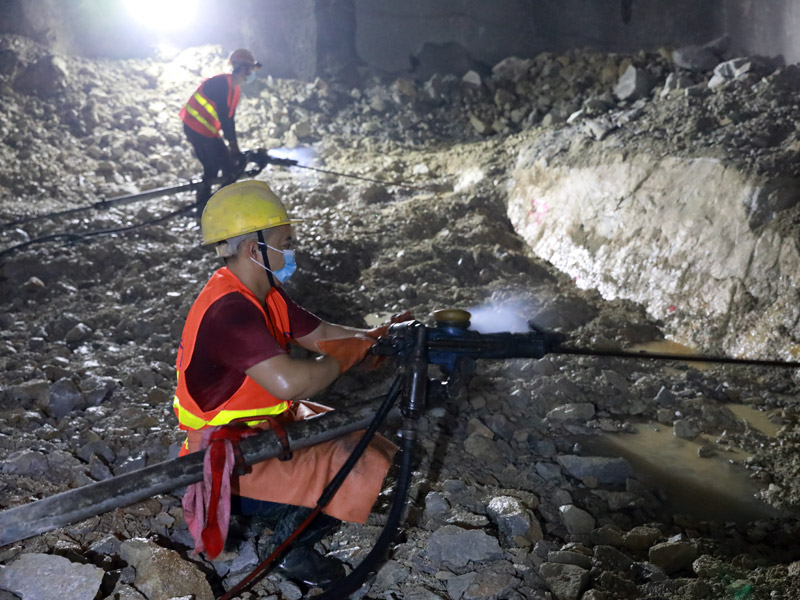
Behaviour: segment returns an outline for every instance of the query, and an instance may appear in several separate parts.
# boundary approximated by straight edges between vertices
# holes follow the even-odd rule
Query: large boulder
[[[68,74],[66,62],[60,57],[53,55],[48,55],[41,58],[23,70],[14,81],[13,87],[20,93],[35,94],[44,97],[56,95],[64,90]]]

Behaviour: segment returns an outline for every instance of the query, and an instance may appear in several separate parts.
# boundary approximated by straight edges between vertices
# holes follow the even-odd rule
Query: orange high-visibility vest
[[[290,402],[281,400],[272,395],[247,375],[242,384],[231,397],[214,409],[207,411],[201,409],[188,391],[185,373],[191,362],[200,325],[206,312],[215,301],[232,292],[239,292],[259,308],[271,333],[284,349],[288,349],[288,342],[292,338],[287,303],[276,288],[271,288],[266,297],[266,305],[270,315],[255,296],[226,266],[216,271],[199,295],[190,309],[183,331],[176,362],[178,383],[174,398],[173,405],[181,429],[190,431],[212,426],[224,425],[236,420],[252,425],[264,421],[265,417],[282,413],[289,408]]]
[[[184,106],[180,112],[181,119],[193,130],[207,137],[221,137],[222,131],[216,104],[203,94],[203,87],[206,79],[197,89]],[[222,75],[227,79],[228,87],[228,118],[232,118],[239,101],[241,88],[232,84],[232,74]]]

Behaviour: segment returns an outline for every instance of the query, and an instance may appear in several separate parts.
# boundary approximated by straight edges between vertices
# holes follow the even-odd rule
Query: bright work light
[[[194,20],[198,3],[197,0],[125,0],[124,3],[127,10],[139,23],[154,30],[163,32],[174,31],[184,28],[191,24]]]

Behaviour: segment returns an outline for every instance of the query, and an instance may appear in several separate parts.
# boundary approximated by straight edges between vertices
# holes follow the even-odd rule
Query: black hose
[[[335,475],[322,492],[317,501],[316,506],[312,515],[318,514],[330,501],[344,481],[371,441],[380,425],[389,414],[402,388],[402,376],[397,376],[366,430],[346,460]],[[248,575],[222,596],[220,600],[228,600],[236,597],[264,576],[280,553],[276,552],[260,564]],[[281,546],[294,539],[312,522],[314,518],[310,516],[293,532]]]
[[[402,442],[400,452],[396,460],[399,464],[394,501],[384,527],[373,548],[358,566],[343,579],[321,594],[314,596],[315,600],[340,600],[346,598],[360,587],[378,562],[383,559],[390,544],[396,537],[405,507],[411,480],[411,468],[416,437],[415,422],[407,419],[402,432]]]
[[[70,242],[78,242],[88,238],[104,235],[127,232],[169,220],[181,214],[188,212],[196,206],[196,202],[175,210],[156,218],[132,225],[115,228],[77,233],[66,233],[52,234],[30,240],[11,246],[0,251],[0,258],[12,252],[26,247],[35,244],[62,238],[64,238]]]

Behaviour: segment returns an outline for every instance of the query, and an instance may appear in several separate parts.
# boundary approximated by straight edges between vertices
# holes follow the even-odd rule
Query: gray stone
[[[539,570],[540,575],[556,598],[558,600],[578,600],[589,583],[590,575],[589,571],[580,567],[573,565],[560,564],[547,562],[542,564]]]
[[[46,284],[39,278],[34,276],[26,280],[20,287],[21,291],[28,293],[35,293],[42,290],[46,288]]]
[[[431,491],[425,496],[425,515],[430,518],[440,518],[447,514],[450,509],[450,505],[446,498],[439,492]]]
[[[48,403],[51,383],[43,379],[34,379],[13,387],[9,390],[12,399],[23,403],[33,401],[39,406],[44,406]]]
[[[13,86],[20,93],[34,93],[42,97],[52,96],[62,91],[65,87],[68,74],[66,62],[61,58],[53,55],[49,55],[41,58],[21,72],[14,81]]]
[[[697,557],[697,551],[694,545],[688,542],[672,542],[668,541],[653,546],[649,549],[648,556],[649,561],[663,569],[667,574],[671,575],[679,571],[689,568]]]
[[[458,600],[463,599],[463,596],[466,591],[478,576],[477,572],[471,572],[448,578],[446,582],[446,589],[449,596],[452,600]]]
[[[438,566],[457,570],[465,568],[471,563],[481,563],[502,558],[503,554],[497,539],[479,530],[468,530],[452,525],[446,525],[434,531],[429,540],[425,552],[430,561]]]
[[[656,403],[662,406],[670,406],[674,404],[677,400],[676,395],[666,388],[667,387],[662,386],[657,394],[656,393],[655,399]]]
[[[591,557],[578,552],[567,550],[560,550],[558,551],[552,551],[547,553],[547,561],[551,563],[574,565],[589,570],[592,565]]]
[[[495,93],[494,98],[494,104],[500,108],[513,104],[517,97],[512,93],[500,87]]]
[[[535,469],[536,473],[543,479],[547,481],[555,480],[559,478],[562,472],[560,467],[552,463],[536,462]]]
[[[122,542],[116,537],[113,535],[106,535],[105,537],[92,543],[89,547],[89,551],[99,554],[110,556],[118,555],[120,548]]]
[[[11,474],[24,475],[43,475],[47,472],[49,467],[47,457],[40,452],[28,450],[20,450],[9,455],[0,465],[0,471]]]
[[[95,481],[100,481],[111,478],[113,475],[109,467],[102,458],[95,454],[90,457],[89,464],[89,473]]]
[[[159,546],[152,541],[139,538],[133,538],[123,543],[120,548],[120,557],[136,570],[133,586],[149,598],[169,598],[193,593],[195,600],[214,600],[214,595],[203,573],[192,563],[182,559],[177,552]]]
[[[640,496],[632,492],[624,491],[593,490],[592,493],[604,500],[608,505],[610,511],[615,511],[644,506],[644,499]]]
[[[590,536],[591,543],[595,545],[608,545],[616,547],[619,547],[623,545],[623,534],[617,527],[610,525],[604,525],[594,530],[593,530]]]
[[[145,126],[140,129],[138,133],[138,142],[146,148],[154,146],[163,142],[164,140],[161,134],[154,128],[150,126]]]
[[[695,72],[711,71],[719,63],[719,59],[717,55],[706,47],[700,46],[686,46],[673,51],[673,61],[678,67]]]
[[[684,89],[693,85],[692,81],[689,78],[682,74],[673,72],[668,75],[661,92],[662,97],[666,96],[672,91]]]
[[[716,74],[714,74],[709,81],[707,85],[708,88],[713,90],[723,85],[729,81],[729,79],[723,76]]]
[[[674,422],[673,428],[673,432],[676,437],[689,440],[694,439],[699,433],[695,426],[690,421],[683,419],[679,419]]]
[[[595,518],[591,515],[573,504],[560,506],[559,509],[562,520],[569,533],[575,535],[587,535],[595,528]]]
[[[49,399],[46,410],[50,416],[60,419],[70,413],[74,410],[83,406],[84,400],[83,395],[71,379],[63,378],[53,384],[50,390]]]
[[[629,394],[629,385],[627,380],[621,375],[618,372],[610,370],[603,370],[602,373],[603,379],[618,392],[621,394]]]
[[[729,562],[720,560],[709,555],[704,554],[698,557],[692,564],[692,569],[698,577],[709,579],[747,579],[747,574],[743,569],[738,569]]]
[[[577,479],[582,480],[587,477],[592,477],[600,484],[614,485],[619,484],[624,484],[627,479],[634,477],[634,470],[628,461],[622,458],[592,457],[585,457],[574,455],[562,455],[557,458],[560,465],[568,474]]]
[[[113,379],[97,377],[81,381],[81,387],[85,394],[87,406],[98,406],[110,398],[117,385]]]
[[[631,567],[631,572],[637,580],[648,582],[657,582],[666,580],[668,577],[663,569],[649,562],[643,561],[645,562],[634,562]]]
[[[462,76],[461,80],[463,84],[469,87],[478,88],[482,87],[482,80],[480,75],[474,70],[470,70]]]
[[[571,403],[559,406],[549,411],[546,416],[550,421],[558,421],[575,420],[583,422],[587,421],[595,415],[595,406],[591,403]]]
[[[606,138],[609,134],[617,129],[617,125],[614,124],[608,116],[604,116],[603,118],[589,119],[583,122],[582,126],[584,130],[588,135],[596,140],[601,141]]]
[[[93,565],[73,563],[62,556],[43,554],[22,554],[18,559],[9,565],[0,567],[0,588],[13,592],[24,600],[94,600],[98,593],[104,574],[104,570]]]
[[[464,448],[469,454],[478,459],[490,463],[499,462],[503,459],[503,455],[493,440],[488,439],[479,433],[476,432],[467,437],[464,443]]]
[[[739,57],[719,63],[713,70],[714,75],[719,76],[725,79],[731,79],[737,77],[740,73],[740,69],[749,62],[748,58]]]
[[[652,89],[655,83],[653,78],[646,70],[637,68],[630,64],[617,83],[614,89],[614,94],[621,100],[636,100],[644,97],[648,95]]]
[[[512,540],[517,536],[522,536],[534,542],[544,538],[541,526],[533,513],[524,506],[521,501],[510,496],[499,496],[491,499],[487,506],[487,513],[492,521],[496,524],[502,536],[507,540]]]
[[[634,561],[627,555],[613,547],[604,545],[599,545],[594,548],[593,562],[593,566],[598,567],[605,571],[628,571]]]
[[[409,576],[409,570],[400,563],[394,560],[390,560],[383,564],[377,572],[374,585],[378,590],[383,590],[399,586],[407,580]]]
[[[528,77],[530,71],[534,64],[534,60],[530,59],[524,59],[512,56],[502,60],[492,68],[492,75],[495,80],[506,80],[515,83],[520,80]]]
[[[637,552],[646,550],[653,546],[661,536],[661,532],[657,528],[646,526],[636,526],[624,535],[624,543],[627,548]]]
[[[469,114],[469,120],[475,131],[482,135],[488,135],[493,131],[490,124],[486,123],[484,120],[473,114]]]
[[[509,598],[509,594],[519,582],[508,570],[491,568],[487,568],[477,572],[476,576],[470,583],[464,591],[461,597],[462,600],[496,600],[502,598]]]

